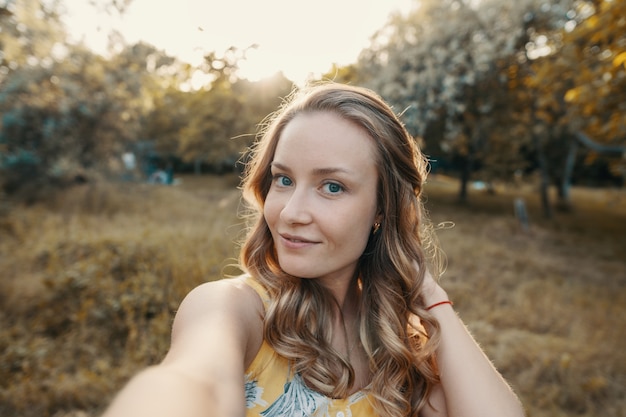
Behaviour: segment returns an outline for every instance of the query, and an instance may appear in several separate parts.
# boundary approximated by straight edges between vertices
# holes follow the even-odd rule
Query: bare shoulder
[[[208,314],[213,315],[226,313],[232,315],[233,319],[242,318],[248,319],[254,316],[261,316],[263,311],[263,304],[258,294],[250,286],[245,283],[246,277],[227,278],[202,284],[190,291],[182,302],[176,315],[175,326],[179,324],[184,325],[189,321],[193,322],[200,321]]]
[[[258,294],[245,281],[245,277],[237,277],[210,282],[202,284],[190,291],[181,303],[173,323],[171,347],[164,361],[165,364],[177,363],[182,364],[195,357],[195,365],[213,358],[223,358],[228,357],[246,367],[255,356],[262,342],[263,304]]]

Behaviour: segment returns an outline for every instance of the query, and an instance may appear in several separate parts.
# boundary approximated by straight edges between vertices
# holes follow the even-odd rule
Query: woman
[[[274,115],[252,153],[243,184],[244,198],[258,214],[241,251],[241,263],[245,276],[203,284],[186,296],[174,320],[171,349],[162,363],[136,376],[112,404],[105,416],[139,415],[164,416],[428,416],[524,416],[519,400],[479,348],[453,310],[452,302],[428,271],[424,248],[428,243],[420,198],[426,175],[426,160],[389,106],[370,90],[335,84],[323,84],[303,90]]]

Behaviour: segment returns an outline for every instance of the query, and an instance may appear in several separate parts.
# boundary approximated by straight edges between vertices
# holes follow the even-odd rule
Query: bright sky
[[[253,44],[259,44],[258,48],[249,52],[247,61],[241,64],[241,75],[254,81],[282,70],[286,76],[297,83],[304,82],[309,74],[317,74],[328,71],[333,63],[345,65],[355,62],[361,50],[369,45],[369,37],[384,25],[391,12],[409,10],[414,0],[205,0],[134,0],[123,19],[113,19],[109,16],[96,14],[86,0],[64,0],[70,12],[66,23],[76,39],[84,38],[89,47],[100,53],[105,52],[109,29],[114,27],[121,31],[129,44],[143,40],[192,64],[199,64],[204,52],[214,51],[220,56],[230,45],[243,49]]]

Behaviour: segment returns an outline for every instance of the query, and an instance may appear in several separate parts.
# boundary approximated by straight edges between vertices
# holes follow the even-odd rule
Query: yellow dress
[[[309,388],[305,385],[299,374],[294,374],[287,359],[277,354],[265,340],[255,358],[246,371],[245,379],[246,411],[246,417],[368,417],[376,415],[370,401],[370,397],[365,391],[359,391],[344,399],[336,399],[328,397]],[[267,295],[263,287],[254,278],[249,278],[246,281],[259,295],[267,307]]]

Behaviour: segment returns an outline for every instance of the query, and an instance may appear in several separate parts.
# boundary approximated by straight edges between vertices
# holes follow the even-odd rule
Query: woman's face
[[[284,129],[278,142],[271,168],[273,180],[264,204],[264,216],[272,234],[281,268],[288,274],[302,278],[319,278],[323,284],[334,285],[349,281],[354,275],[358,259],[364,250],[377,215],[377,190],[378,174],[375,162],[373,141],[362,128],[329,111],[297,115]]]

